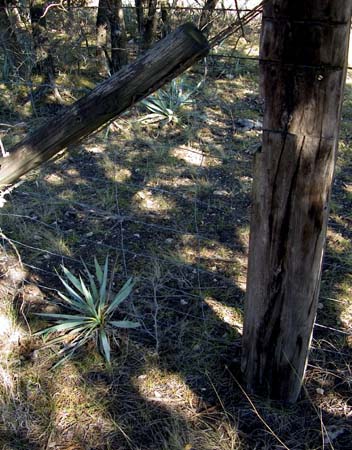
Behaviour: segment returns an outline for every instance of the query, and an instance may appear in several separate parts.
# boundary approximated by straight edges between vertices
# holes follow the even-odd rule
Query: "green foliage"
[[[37,313],[39,315],[57,323],[40,331],[35,334],[47,336],[53,333],[64,332],[64,334],[49,341],[49,345],[57,343],[65,344],[59,353],[65,355],[56,365],[60,364],[73,355],[75,351],[89,341],[93,341],[109,364],[111,359],[110,355],[111,350],[109,337],[115,329],[139,328],[139,323],[126,320],[113,320],[114,315],[121,304],[131,293],[134,283],[131,277],[116,295],[112,295],[108,281],[108,257],[106,257],[105,263],[102,268],[95,258],[95,277],[84,264],[86,283],[80,274],[78,278],[64,266],[61,266],[65,277],[59,277],[66,290],[67,296],[58,290],[58,294],[65,303],[66,309],[71,310],[70,314]]]
[[[150,113],[141,118],[141,123],[154,123],[161,122],[162,124],[166,124],[170,123],[177,124],[181,122],[185,107],[194,103],[194,99],[190,98],[196,93],[202,82],[198,83],[196,87],[192,88],[183,78],[179,78],[171,81],[171,82],[167,90],[159,89],[157,92],[141,102]]]

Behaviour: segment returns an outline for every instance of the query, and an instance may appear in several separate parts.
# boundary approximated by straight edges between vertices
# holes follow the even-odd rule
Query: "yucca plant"
[[[195,101],[190,97],[195,94],[201,83],[200,83],[193,89],[181,78],[172,80],[167,90],[159,89],[157,92],[141,102],[150,113],[141,118],[141,123],[154,123],[161,122],[164,124],[171,123],[178,124],[181,120],[184,107],[193,103]]]
[[[127,329],[136,328],[141,324],[127,320],[113,320],[114,315],[121,304],[131,293],[134,283],[131,277],[117,294],[112,294],[108,277],[108,270],[109,260],[106,256],[104,267],[100,266],[95,257],[94,261],[95,269],[95,276],[90,272],[84,263],[86,283],[81,274],[77,277],[62,264],[63,277],[58,276],[66,290],[67,296],[58,290],[58,294],[64,302],[65,308],[71,312],[67,314],[38,313],[38,315],[57,323],[40,331],[35,334],[47,336],[56,333],[64,332],[65,333],[49,341],[48,345],[60,343],[64,344],[59,353],[65,355],[55,366],[72,356],[77,349],[81,347],[89,341],[93,341],[109,364],[111,360],[111,355],[110,337],[114,329]]]

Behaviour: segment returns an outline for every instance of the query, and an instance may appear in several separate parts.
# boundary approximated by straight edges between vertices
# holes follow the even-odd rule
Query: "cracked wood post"
[[[202,33],[191,23],[186,23],[157,43],[147,52],[133,63],[123,68],[111,77],[100,84],[86,96],[82,98],[60,114],[29,135],[9,150],[10,156],[0,159],[0,189],[12,184],[29,171],[37,167],[69,145],[77,142],[113,119],[138,101],[145,97],[190,67],[194,62],[207,54],[209,50],[208,42]]]
[[[338,137],[339,120],[344,88],[352,1],[348,0],[272,0],[264,7],[260,48],[262,89],[265,102],[262,149],[255,157],[253,196],[243,342],[242,370],[248,391],[291,403],[297,400],[303,380],[317,307],[321,270]]]

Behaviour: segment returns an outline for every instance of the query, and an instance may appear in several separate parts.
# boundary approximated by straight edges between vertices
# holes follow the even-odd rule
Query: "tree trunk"
[[[28,53],[31,53],[32,47],[32,36],[29,30],[30,27],[28,23],[29,16],[26,11],[22,10],[18,1],[19,0],[12,0],[11,7],[8,12],[10,20],[18,41],[22,46],[24,51],[28,51]]]
[[[8,19],[11,25],[11,29],[19,47],[19,54],[20,62],[18,70],[19,75],[26,80],[30,79],[33,60],[33,45],[32,36],[28,28],[29,28],[26,22],[27,18],[26,14],[21,13],[16,0],[8,1],[9,8],[7,8]]]
[[[140,39],[142,39],[144,32],[144,0],[135,0],[135,5],[137,21],[138,34]]]
[[[138,32],[140,40],[139,41],[139,50],[143,51],[149,48],[155,39],[156,35],[157,23],[157,12],[158,0],[135,0],[135,3],[137,19]]]
[[[35,65],[33,68],[33,72],[43,76],[43,86],[38,89],[34,94],[35,101],[42,101],[50,90],[61,104],[62,99],[57,89],[55,81],[55,75],[54,62],[46,32],[46,19],[44,13],[44,8],[45,2],[42,0],[32,0],[30,7],[30,13],[32,28],[32,32],[34,48],[36,59]]]
[[[218,0],[206,0],[206,2],[201,13],[201,14],[199,22],[199,28],[207,35],[208,35],[211,29],[212,25],[211,19],[214,11],[218,2]]]
[[[162,28],[161,33],[162,37],[164,37],[171,32],[169,9],[170,9],[168,0],[161,0],[160,3],[161,14]]]
[[[109,25],[108,12],[108,0],[99,0],[96,23],[96,31],[97,35],[96,40],[96,53],[98,70],[100,75],[105,76],[109,73],[110,67],[110,60],[109,56],[107,52],[107,38]]]
[[[125,23],[123,10],[122,5],[122,0],[111,0],[110,10],[110,14],[109,18],[111,31],[111,72],[114,73],[121,69],[125,65],[128,63],[127,46],[127,40]]]
[[[5,79],[8,76],[16,76],[21,75],[23,67],[23,53],[19,42],[15,33],[9,16],[9,12],[7,2],[4,0],[0,0],[0,46],[2,47],[4,54],[4,61],[3,70],[6,69],[7,73],[4,73]]]
[[[321,268],[338,136],[339,121],[345,80],[347,54],[352,2],[348,0],[298,0],[294,2],[287,0],[272,0],[264,7],[260,51],[261,79],[265,104],[262,149],[255,157],[254,179],[247,288],[243,342],[242,369],[249,391],[288,402],[295,402],[299,395],[306,366],[319,293]]]
[[[149,48],[155,39],[156,34],[157,22],[157,8],[158,0],[149,0],[148,7],[147,15],[144,20],[144,29],[142,47],[144,50]]]
[[[10,185],[27,172],[38,166],[69,145],[73,144],[116,117],[116,116],[184,71],[198,59],[205,56],[209,50],[209,45],[203,34],[193,24],[185,24],[159,42],[137,60],[97,86],[92,92],[75,103],[70,108],[47,123],[9,150],[10,156],[1,160],[0,171],[0,187]]]
[[[44,75],[45,81],[49,81],[54,75],[53,60],[48,43],[49,43],[46,34],[46,19],[44,15],[44,1],[40,0],[32,0],[30,8],[30,13],[32,28],[32,33],[36,58],[35,72]]]

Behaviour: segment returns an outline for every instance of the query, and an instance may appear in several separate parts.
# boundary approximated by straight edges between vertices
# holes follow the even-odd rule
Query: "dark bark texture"
[[[97,56],[99,71],[101,75],[106,75],[117,72],[119,70],[128,63],[127,47],[127,39],[125,23],[123,9],[121,0],[99,0],[99,4],[96,23],[97,35]],[[108,51],[108,29],[110,33],[111,52]]]
[[[122,4],[122,0],[110,0],[111,4],[110,9],[110,13],[109,20],[110,18],[111,40],[111,72],[114,73],[121,69],[125,65],[128,63],[127,47],[127,39],[125,23],[123,9]]]
[[[5,61],[4,67],[7,71],[7,76],[21,76],[24,72],[24,59],[23,52],[10,19],[10,5],[4,0],[0,0],[0,45],[4,51]]]
[[[164,37],[171,32],[170,15],[169,13],[170,11],[168,0],[160,0],[160,5],[162,26],[161,34],[163,38]]]
[[[155,39],[156,35],[157,23],[157,10],[158,0],[149,0],[148,5],[147,15],[144,19],[144,29],[142,45],[143,49],[148,49]]]
[[[44,82],[52,82],[54,79],[54,64],[53,59],[49,45],[49,41],[46,34],[46,19],[44,13],[44,1],[40,0],[35,0],[31,2],[30,11],[33,41],[36,58],[36,63],[33,69],[34,72],[44,75],[45,79]]]
[[[254,178],[246,304],[243,343],[242,369],[249,391],[288,402],[295,402],[299,395],[305,370],[316,312],[320,283],[321,268],[338,136],[338,132],[345,77],[352,2],[348,0],[272,0],[264,7],[260,50],[262,91],[265,102],[262,149],[255,157]]]
[[[138,32],[140,39],[143,35],[144,29],[144,0],[135,0],[135,5],[137,21],[137,26]]]
[[[201,13],[201,14],[199,22],[199,28],[207,35],[208,35],[210,31],[212,26],[212,23],[211,19],[215,9],[218,2],[218,0],[206,0],[205,4]]]
[[[36,91],[31,94],[31,98],[34,102],[33,106],[40,102],[46,102],[48,93],[51,91],[59,104],[63,102],[59,92],[56,86],[55,77],[55,71],[54,60],[47,35],[46,24],[46,18],[44,13],[45,3],[43,0],[33,0],[30,5],[30,14],[32,29],[33,44],[35,55],[35,64],[32,70],[33,73],[43,75],[43,84]]]
[[[96,31],[97,35],[96,40],[96,51],[98,70],[101,75],[107,75],[110,69],[110,58],[107,52],[107,39],[109,26],[108,9],[108,0],[99,0],[96,22]]]

